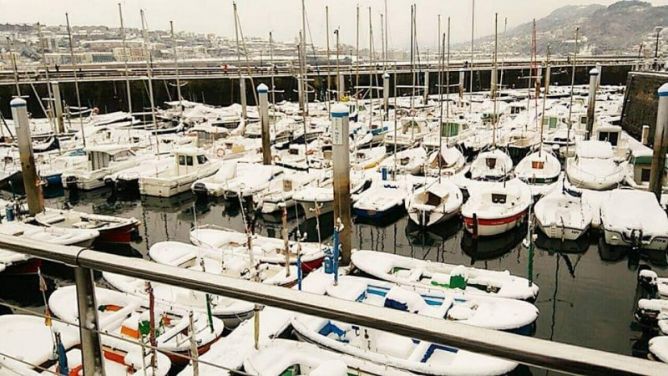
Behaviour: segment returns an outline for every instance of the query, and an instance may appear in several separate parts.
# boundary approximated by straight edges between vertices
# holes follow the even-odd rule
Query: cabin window
[[[497,161],[496,158],[485,158],[486,166],[490,169],[495,169]]]
[[[648,182],[650,179],[650,171],[652,170],[645,168],[644,167],[641,171],[641,182]]]
[[[542,161],[532,161],[532,169],[537,169],[542,170],[544,167],[544,162]]]
[[[587,123],[587,116],[581,116],[580,119],[580,124],[584,124],[583,125]]]
[[[179,161],[179,165],[183,165],[187,164],[185,162],[185,156],[181,155],[179,155],[178,160]]]
[[[193,166],[193,157],[191,156],[186,156],[186,165],[189,166]]]
[[[616,146],[618,142],[619,134],[616,132],[600,132],[599,135],[599,141],[609,141],[612,146]]]
[[[520,113],[522,109],[521,107],[517,107],[513,106],[512,108],[511,106],[511,112],[509,113],[514,114],[518,114]]]
[[[448,122],[448,123],[441,124],[441,137],[453,137],[458,135],[459,133],[459,124],[457,123]]]
[[[494,194],[493,192],[492,197],[492,202],[498,204],[505,204],[507,199],[507,195],[505,194]]]
[[[198,155],[197,158],[198,164],[203,165],[201,164],[205,164],[208,161],[206,156],[202,155]]]
[[[544,126],[548,126],[549,129],[553,129],[557,127],[557,125],[558,119],[555,117],[553,116],[543,117],[543,124]]]

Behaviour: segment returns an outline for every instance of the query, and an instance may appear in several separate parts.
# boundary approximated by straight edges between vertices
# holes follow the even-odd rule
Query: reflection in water
[[[621,247],[611,246],[605,243],[603,236],[599,236],[598,249],[601,260],[608,262],[618,262],[626,258],[627,258],[627,265],[629,270],[634,271],[638,269],[640,259],[656,267],[664,267],[668,266],[668,262],[666,258],[666,251],[645,250],[643,249],[638,250],[625,247]]]
[[[464,252],[471,257],[471,264],[479,260],[488,260],[498,258],[506,254],[519,245],[526,234],[527,230],[526,225],[522,225],[512,230],[493,237],[480,237],[475,239],[466,230],[462,236],[461,247]]]

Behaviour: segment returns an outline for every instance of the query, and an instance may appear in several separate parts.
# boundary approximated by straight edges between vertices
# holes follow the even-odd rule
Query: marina
[[[361,375],[427,375],[668,374],[668,148],[668,74],[659,53],[662,28],[657,28],[654,59],[622,53],[591,53],[593,44],[581,26],[563,28],[568,43],[554,45],[554,31],[544,32],[563,11],[585,12],[585,7],[558,9],[544,19],[529,21],[506,36],[507,22],[494,13],[492,35],[475,39],[475,0],[471,1],[471,44],[451,41],[451,16],[434,15],[435,50],[425,51],[417,5],[410,5],[409,51],[390,51],[387,0],[376,9],[356,7],[355,48],[340,42],[340,27],[330,29],[330,5],[323,5],[326,50],[316,46],[311,30],[317,3],[300,1],[301,26],[294,44],[244,36],[239,7],[233,2],[234,53],[197,49],[199,54],[220,54],[215,58],[185,59],[193,53],[170,19],[168,32],[149,30],[145,9],[138,10],[141,29],[125,28],[123,4],[117,4],[119,41],[87,41],[78,27],[74,33],[67,12],[60,45],[49,46],[37,23],[38,53],[26,57],[9,51],[10,65],[0,67],[0,293],[0,375]],[[651,3],[619,2],[582,15],[583,19],[607,12],[660,12]],[[116,49],[114,61],[96,64],[74,57],[100,47]],[[206,86],[228,81],[224,96]],[[249,55],[270,51],[258,61]],[[110,101],[104,87],[114,87]]]

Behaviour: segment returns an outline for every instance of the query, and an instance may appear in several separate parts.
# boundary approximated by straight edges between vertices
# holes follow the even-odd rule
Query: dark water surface
[[[534,280],[541,289],[536,304],[540,312],[535,337],[618,353],[642,355],[647,340],[634,322],[633,313],[637,299],[636,274],[639,265],[649,264],[661,274],[667,268],[665,254],[640,253],[630,250],[609,250],[599,244],[599,235],[595,233],[577,244],[552,243],[539,235],[533,266]],[[526,234],[526,226],[492,239],[474,240],[463,230],[460,219],[456,219],[427,231],[420,231],[404,216],[375,224],[355,223],[353,237],[353,247],[393,253],[424,259],[467,265],[495,270],[508,270],[515,275],[528,276],[528,250],[520,243]],[[146,257],[148,248],[157,242],[167,240],[189,242],[189,231],[196,224],[213,224],[243,231],[244,223],[240,202],[199,202],[189,193],[170,199],[144,198],[118,198],[106,189],[72,195],[66,191],[64,196],[48,199],[46,204],[50,207],[62,207],[67,203],[77,210],[141,219],[140,234],[142,238],[127,249],[108,249]],[[311,241],[318,241],[316,220],[305,221],[291,212],[290,230],[294,237],[297,228]],[[253,225],[258,234],[280,237],[280,218],[256,218]],[[321,238],[326,242],[332,234],[332,219],[324,217],[320,222]],[[532,370],[534,374],[544,374],[543,371]],[[39,305],[37,301],[25,303]]]

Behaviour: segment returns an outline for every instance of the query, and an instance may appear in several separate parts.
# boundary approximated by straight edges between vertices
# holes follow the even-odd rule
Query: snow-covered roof
[[[581,158],[613,158],[613,153],[612,146],[609,142],[603,141],[599,141],[592,140],[588,141],[581,141],[576,144],[576,151],[577,155]]]

